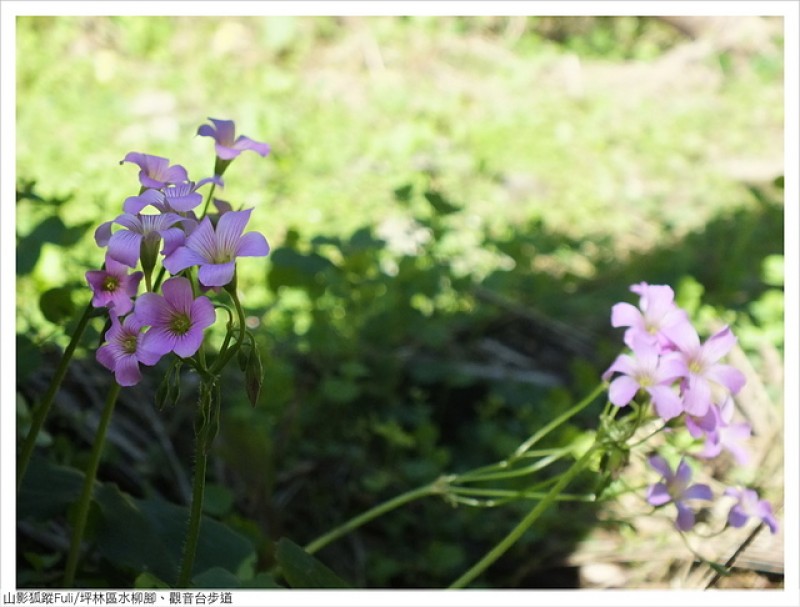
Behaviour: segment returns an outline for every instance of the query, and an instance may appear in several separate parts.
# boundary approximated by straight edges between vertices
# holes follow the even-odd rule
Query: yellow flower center
[[[119,286],[120,282],[119,278],[112,275],[107,275],[103,281],[101,286],[102,290],[108,292],[112,292],[116,291]]]

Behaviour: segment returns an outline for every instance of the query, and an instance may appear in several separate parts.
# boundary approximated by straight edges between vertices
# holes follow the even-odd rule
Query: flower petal
[[[123,207],[124,212],[132,214],[140,213],[143,209],[149,205],[156,207],[160,210],[164,210],[164,203],[165,197],[158,189],[148,189],[140,195],[128,197],[124,202]]]
[[[193,291],[191,283],[187,278],[177,276],[166,280],[161,287],[164,299],[171,310],[178,311],[187,315],[190,315],[192,304],[194,300]]]
[[[687,381],[687,387],[684,393],[684,406],[687,413],[699,417],[705,415],[712,402],[712,395],[710,386],[705,378],[695,375],[690,375]]]
[[[199,349],[203,341],[204,333],[201,327],[194,326],[182,336],[177,335],[173,351],[179,356],[183,358],[187,358],[195,354]]]
[[[671,501],[672,499],[665,484],[663,483],[657,483],[648,487],[646,498],[649,503],[654,506],[658,506],[663,505]]]
[[[676,522],[677,528],[683,531],[688,531],[693,528],[695,521],[695,516],[693,511],[686,505],[679,501],[675,503],[678,511]]]
[[[692,471],[687,462],[682,458],[677,468],[673,481],[674,487],[682,492],[688,485],[691,479]]]
[[[210,219],[206,216],[197,227],[191,233],[188,237],[186,242],[186,246],[193,250],[205,260],[205,263],[212,263],[218,256],[218,248],[217,237]]]
[[[224,264],[206,264],[201,266],[198,272],[198,278],[201,284],[208,287],[221,287],[230,283],[233,278],[235,269],[235,262],[232,261]]]
[[[737,338],[733,334],[730,329],[726,326],[708,339],[702,346],[703,355],[703,359],[708,362],[712,363],[717,361],[727,354],[737,342]]]
[[[223,214],[219,219],[216,229],[216,237],[219,250],[226,253],[234,254],[240,239],[249,220],[253,209],[247,209],[242,211],[233,211]]]
[[[691,323],[679,323],[674,325],[662,328],[662,333],[683,352],[689,354],[695,352],[700,346],[700,341],[696,331]]]
[[[139,260],[141,248],[142,235],[126,230],[122,230],[113,233],[108,243],[108,256],[132,268],[136,266]]]
[[[171,254],[179,247],[185,243],[186,235],[184,231],[179,228],[172,227],[161,231],[160,234],[163,240],[163,247],[160,254],[167,256]]]
[[[115,377],[118,384],[125,387],[136,385],[141,381],[142,377],[135,355],[125,355],[118,359],[115,371]]]
[[[257,257],[269,255],[270,248],[266,239],[260,232],[248,232],[241,237],[236,247],[235,254],[236,257]]]
[[[623,302],[615,304],[612,308],[611,321],[612,327],[633,326],[642,326],[642,315],[640,310],[631,304]]]
[[[96,352],[96,360],[109,370],[114,371],[116,367],[116,359],[114,352],[115,347],[109,343],[100,347]]]
[[[630,355],[623,354],[618,356],[606,372],[602,376],[605,381],[615,373],[621,373],[627,375],[633,375],[636,371],[636,364],[634,360]]]
[[[649,465],[661,474],[665,479],[669,480],[673,478],[673,473],[667,461],[661,456],[656,455],[652,455],[648,460]]]
[[[143,335],[138,350],[141,356],[151,360],[156,357],[160,357],[173,351],[176,340],[174,334],[165,329],[160,326],[154,326]]]
[[[209,119],[214,125],[216,130],[214,137],[217,142],[227,146],[233,145],[235,136],[235,123],[231,120],[226,120],[210,118]]]
[[[683,493],[681,497],[686,500],[691,499],[713,500],[713,493],[709,486],[705,484],[696,484],[687,488]]]
[[[134,313],[140,323],[144,326],[163,326],[170,322],[170,309],[162,296],[154,293],[143,293],[136,301]]]
[[[738,393],[746,383],[746,379],[743,373],[734,367],[722,364],[716,364],[707,370],[706,377],[726,387],[734,395]]]
[[[742,509],[738,503],[731,508],[728,518],[728,523],[733,527],[742,527],[747,521],[749,517]]]
[[[235,158],[241,154],[241,151],[226,146],[219,143],[215,144],[215,152],[218,157],[224,160],[231,160]]]
[[[200,296],[192,303],[190,315],[193,325],[204,329],[212,325],[216,320],[216,315],[214,307],[210,300],[204,296]]]
[[[624,375],[612,381],[609,387],[609,399],[611,403],[619,407],[627,405],[633,398],[637,392],[640,386],[637,382],[628,376]]]
[[[264,157],[268,155],[270,151],[270,147],[267,143],[257,142],[243,135],[238,137],[232,147],[235,149],[240,151],[249,150],[253,151]]]
[[[189,267],[205,264],[208,261],[195,251],[187,246],[179,246],[165,257],[163,264],[166,269],[173,275]],[[165,247],[171,246],[165,242]]]
[[[657,385],[649,388],[648,391],[650,393],[656,412],[661,419],[666,421],[680,415],[683,411],[683,403],[679,396],[668,386]]]
[[[111,228],[114,221],[105,222],[99,225],[94,234],[95,241],[98,246],[103,247],[107,246],[110,238],[112,234]]]

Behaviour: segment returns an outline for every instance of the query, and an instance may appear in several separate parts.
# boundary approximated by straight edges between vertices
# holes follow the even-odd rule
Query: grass
[[[272,158],[242,157],[231,170],[226,198],[262,209],[253,220],[277,245],[290,225],[313,232],[345,234],[362,225],[406,213],[393,199],[391,191],[426,171],[451,200],[462,206],[464,226],[511,225],[539,215],[549,228],[576,234],[607,233],[633,247],[632,231],[651,241],[665,224],[685,230],[697,226],[729,205],[739,192],[737,179],[720,169],[724,160],[779,156],[783,114],[780,70],[758,67],[779,61],[778,48],[726,73],[712,54],[674,80],[663,82],[664,52],[636,62],[593,56],[591,42],[571,42],[584,56],[537,34],[535,19],[522,36],[510,37],[503,19],[393,18],[229,18],[63,17],[20,19],[18,37],[18,175],[37,180],[44,194],[77,193],[64,212],[71,223],[112,216],[135,187],[133,168],[115,164],[130,150],[162,154],[186,165],[192,177],[206,176],[211,164],[209,140],[191,138],[206,116],[234,118],[242,131],[273,144]],[[650,36],[666,48],[683,42],[676,34],[661,30]],[[601,34],[594,47],[605,49]],[[691,75],[709,76],[698,84]]]

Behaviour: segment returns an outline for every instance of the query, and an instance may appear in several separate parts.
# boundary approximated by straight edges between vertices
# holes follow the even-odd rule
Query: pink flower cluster
[[[244,233],[252,210],[233,211],[228,203],[214,200],[218,215],[198,217],[194,212],[204,198],[197,190],[208,183],[223,186],[221,174],[231,161],[244,150],[252,150],[264,156],[270,151],[267,145],[242,136],[234,140],[235,127],[232,121],[211,119],[215,127],[201,126],[197,134],[214,137],[216,143],[217,165],[214,176],[193,183],[184,167],[170,164],[167,158],[135,152],[128,153],[120,163],[133,163],[139,167],[140,192],[124,201],[122,214],[98,227],[94,234],[98,246],[106,247],[104,267],[85,274],[93,293],[92,305],[108,308],[111,325],[105,335],[105,344],[98,349],[97,360],[114,373],[117,383],[123,386],[136,385],[142,377],[138,364],[153,365],[171,351],[183,358],[193,356],[201,346],[205,330],[215,322],[215,309],[208,297],[196,294],[190,278],[179,275],[196,266],[199,289],[217,291],[233,282],[237,257],[268,255],[269,246],[264,236],[257,232]],[[158,262],[173,276],[160,285],[161,293],[153,292],[151,285],[153,272]],[[136,297],[143,277],[149,292]]]
[[[692,437],[705,439],[703,449],[693,455],[703,458],[717,457],[723,450],[730,453],[740,465],[745,465],[750,457],[742,443],[752,435],[748,423],[734,423],[734,397],[745,385],[745,377],[738,369],[720,362],[737,342],[729,327],[724,327],[705,341],[701,341],[686,311],[675,305],[673,289],[665,285],[650,285],[643,282],[630,287],[639,297],[639,307],[623,302],[612,307],[611,324],[615,327],[627,327],[623,340],[631,352],[619,355],[602,377],[609,381],[609,400],[614,406],[625,407],[639,394],[646,395],[652,403],[656,415],[665,421],[681,418]],[[712,499],[711,490],[705,485],[689,485],[692,470],[683,459],[674,474],[663,457],[655,456],[650,459],[651,466],[662,474],[662,481],[650,487],[647,498],[652,505],[659,506],[672,502],[678,510],[676,525],[681,530],[692,529],[695,516],[684,502],[688,499]],[[738,498],[729,518],[730,525],[740,526],[751,516],[759,516],[775,533],[777,526],[767,501],[755,502],[752,490],[731,490],[726,494]]]

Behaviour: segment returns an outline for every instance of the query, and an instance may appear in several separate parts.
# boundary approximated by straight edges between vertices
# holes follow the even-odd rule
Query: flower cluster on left
[[[215,138],[216,159],[214,175],[195,182],[189,178],[187,170],[163,157],[136,152],[128,153],[119,164],[132,163],[139,167],[139,192],[123,200],[121,215],[101,224],[95,231],[95,242],[106,251],[102,269],[87,271],[86,279],[93,292],[92,305],[97,308],[106,308],[109,316],[103,344],[97,351],[97,360],[112,372],[119,386],[133,386],[142,380],[140,365],[154,366],[163,356],[172,353],[183,359],[194,356],[201,347],[205,332],[216,320],[215,308],[207,294],[227,289],[237,310],[241,312],[236,290],[236,258],[265,256],[270,252],[266,238],[257,231],[245,232],[252,209],[235,210],[226,202],[213,198],[214,189],[223,186],[222,173],[242,151],[251,150],[265,157],[269,151],[268,145],[242,136],[235,140],[233,121],[210,119],[216,128],[203,124],[197,134]],[[196,212],[204,201],[200,191],[204,186],[209,188],[202,211]],[[217,212],[207,214],[212,199]],[[241,334],[234,347],[242,347]],[[144,278],[145,292],[139,293]]]

